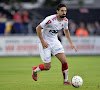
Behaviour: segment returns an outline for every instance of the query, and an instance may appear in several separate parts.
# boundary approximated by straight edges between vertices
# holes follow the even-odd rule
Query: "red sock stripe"
[[[65,63],[63,64],[62,65],[62,71],[67,70],[68,69],[68,65],[69,64]]]
[[[34,67],[34,69],[32,70],[34,70],[38,67]]]

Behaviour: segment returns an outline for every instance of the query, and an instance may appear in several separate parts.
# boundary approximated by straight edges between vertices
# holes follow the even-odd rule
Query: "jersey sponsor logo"
[[[58,33],[58,30],[51,30],[48,32],[56,34]]]

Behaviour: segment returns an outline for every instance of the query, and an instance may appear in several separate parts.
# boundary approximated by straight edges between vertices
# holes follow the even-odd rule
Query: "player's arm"
[[[36,27],[37,36],[38,35],[43,47],[43,48],[47,48],[48,47],[48,43],[44,41],[41,31],[43,29],[40,24]]]
[[[77,49],[73,44],[71,40],[70,33],[69,34],[69,29],[65,30],[64,28],[64,33],[66,37],[71,45],[72,49],[74,48],[76,52],[77,50]]]

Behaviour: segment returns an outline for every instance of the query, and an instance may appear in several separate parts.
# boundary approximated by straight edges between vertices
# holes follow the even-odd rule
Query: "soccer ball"
[[[77,88],[81,86],[82,86],[83,82],[83,79],[79,76],[77,75],[73,77],[71,81],[73,87]]]

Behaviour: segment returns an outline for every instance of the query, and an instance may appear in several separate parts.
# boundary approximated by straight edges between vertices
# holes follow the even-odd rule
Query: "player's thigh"
[[[39,48],[40,56],[42,60],[44,63],[48,63],[51,62],[51,51],[49,45],[48,48],[43,49],[42,45],[43,44],[39,43]]]
[[[59,53],[55,55],[60,61],[62,64],[67,62],[65,53]]]
[[[55,55],[59,53],[64,53],[64,49],[61,43],[59,42],[61,41],[55,41],[55,43],[53,45],[52,50],[52,54]]]

